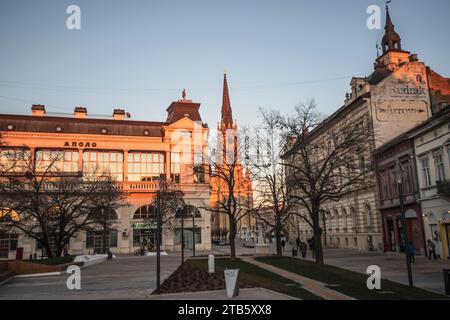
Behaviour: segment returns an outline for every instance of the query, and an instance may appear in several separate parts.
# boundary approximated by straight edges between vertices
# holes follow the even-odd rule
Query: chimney
[[[124,120],[125,118],[125,111],[122,109],[114,109],[113,116],[114,120]]]
[[[78,107],[75,107],[74,112],[75,118],[83,118],[83,119],[87,117],[87,109],[85,107],[81,107],[82,106]]]
[[[32,105],[31,111],[32,109],[32,115],[35,116],[45,116],[46,114],[45,105],[39,105],[35,104],[37,105]]]

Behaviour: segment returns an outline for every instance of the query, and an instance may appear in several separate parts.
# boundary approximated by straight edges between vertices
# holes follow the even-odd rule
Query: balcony
[[[437,194],[443,196],[450,196],[450,181],[438,181],[436,182],[437,190]]]
[[[125,181],[127,182],[122,182],[123,190],[127,191],[140,192],[150,192],[154,191],[155,192],[158,190],[159,186],[159,182],[157,181],[139,181],[135,182]]]

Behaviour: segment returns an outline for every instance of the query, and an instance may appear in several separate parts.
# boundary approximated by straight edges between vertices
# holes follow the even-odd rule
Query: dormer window
[[[107,132],[108,132],[106,128],[102,128],[101,131],[102,134],[107,134]]]
[[[60,126],[58,126],[55,128],[56,132],[62,132],[62,127]]]
[[[8,124],[7,127],[8,130],[13,130],[14,128],[15,127],[11,124]]]
[[[144,130],[143,134],[145,135],[143,136],[149,136],[150,133],[149,130],[145,129],[147,130]]]

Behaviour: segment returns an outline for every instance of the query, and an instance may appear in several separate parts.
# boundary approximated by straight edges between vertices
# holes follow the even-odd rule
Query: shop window
[[[86,248],[89,249],[94,249],[94,252],[103,252],[104,231],[87,231],[86,234]],[[117,230],[109,230],[107,231],[106,232],[106,249],[110,248],[114,248],[117,247],[118,241],[118,234]]]
[[[36,170],[39,172],[50,171],[50,172],[73,173],[78,172],[78,151],[74,150],[46,150],[42,149],[36,151]]]

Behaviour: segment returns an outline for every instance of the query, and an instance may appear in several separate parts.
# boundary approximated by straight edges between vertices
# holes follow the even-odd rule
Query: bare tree
[[[225,215],[228,221],[229,227],[230,255],[232,259],[236,259],[236,248],[235,241],[238,223],[252,211],[252,204],[242,192],[242,184],[245,182],[240,179],[245,175],[243,173],[244,167],[241,160],[245,155],[243,144],[237,142],[245,140],[238,138],[246,135],[245,130],[241,130],[238,137],[235,130],[229,130],[225,135],[220,137],[218,142],[217,151],[210,159],[211,174],[211,183],[216,185],[211,187],[217,189],[217,200],[214,206],[205,205],[203,208],[208,211]]]
[[[346,113],[337,123],[329,119],[325,120],[323,115],[316,111],[316,103],[312,100],[307,103],[298,105],[295,109],[295,115],[291,117],[280,117],[280,123],[284,131],[285,141],[288,141],[287,149],[283,156],[286,169],[288,186],[292,197],[306,210],[307,214],[300,214],[301,218],[308,222],[313,230],[314,240],[315,259],[318,264],[323,264],[322,231],[320,220],[324,203],[328,201],[338,201],[343,196],[351,192],[365,187],[373,183],[373,171],[370,151],[373,147],[373,136],[367,122],[362,119],[356,119]]]
[[[64,172],[61,167],[62,152],[53,154],[43,161],[33,159],[29,152],[15,153],[10,157],[15,163],[15,169],[0,177],[0,202],[3,208],[9,208],[18,214],[19,219],[9,219],[8,223],[15,229],[36,240],[43,248],[49,258],[60,256],[64,248],[76,233],[83,230],[89,230],[100,223],[96,210],[100,204],[106,205],[106,203],[118,205],[122,192],[113,179],[106,174],[98,175],[83,175],[79,172]]]
[[[253,154],[251,164],[250,164],[255,197],[254,204],[254,211],[259,220],[263,222],[274,233],[276,241],[276,252],[278,256],[282,256],[281,236],[288,223],[293,214],[292,210],[295,203],[294,199],[288,191],[288,186],[286,179],[285,167],[282,165],[280,157],[283,150],[283,138],[279,123],[280,116],[278,112],[274,111],[270,111],[260,110],[262,121],[261,125],[254,130],[253,149]]]

